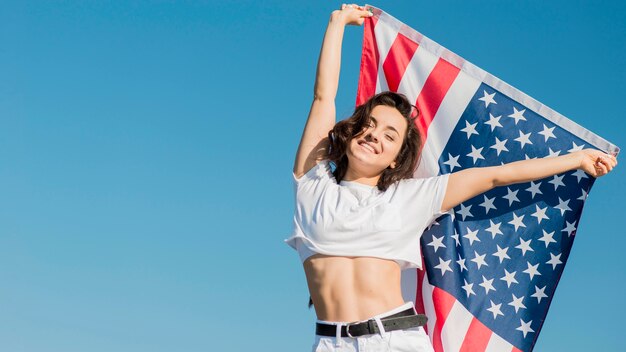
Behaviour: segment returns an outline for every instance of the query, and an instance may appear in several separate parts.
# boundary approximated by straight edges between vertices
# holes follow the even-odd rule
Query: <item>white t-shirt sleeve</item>
[[[313,228],[324,225],[321,221],[321,214],[326,212],[324,208],[326,203],[324,197],[326,193],[326,189],[336,183],[335,179],[331,171],[329,161],[323,160],[310,169],[302,176],[298,178],[293,174],[295,193],[296,207],[294,215],[294,229],[291,237],[286,240],[286,243],[299,251],[302,260],[312,254],[311,250],[306,248],[303,241],[308,241],[307,243],[311,244],[308,234],[314,232]]]
[[[292,175],[295,183],[300,183],[306,180],[311,180],[329,177],[332,177],[332,174],[328,160],[322,160],[306,172],[305,174],[298,178],[293,172]]]
[[[337,184],[331,170],[331,168],[328,160],[321,161],[299,178],[294,177],[294,184],[296,200],[296,214],[298,219],[302,220],[301,223],[310,223],[310,221],[315,221],[315,214],[322,214],[325,206],[328,202],[323,201],[329,196],[326,191],[330,187]]]
[[[295,174],[292,173],[294,182],[296,189],[300,188],[303,184],[314,184],[325,183],[334,178],[331,169],[330,164],[328,160],[322,160],[305,173],[304,175],[299,178],[297,178]]]

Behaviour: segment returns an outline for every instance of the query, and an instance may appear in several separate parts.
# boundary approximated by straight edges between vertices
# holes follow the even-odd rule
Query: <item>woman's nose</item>
[[[366,137],[367,137],[371,140],[375,142],[379,141],[378,140],[378,133],[377,131],[373,129],[374,130],[370,130]]]

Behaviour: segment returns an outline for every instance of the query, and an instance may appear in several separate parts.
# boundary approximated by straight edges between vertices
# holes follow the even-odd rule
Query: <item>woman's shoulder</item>
[[[332,170],[332,168],[329,160],[323,159],[318,162],[312,167],[299,177],[294,173],[292,173],[294,183],[298,186],[305,183],[316,182],[314,183],[334,181],[336,183]]]

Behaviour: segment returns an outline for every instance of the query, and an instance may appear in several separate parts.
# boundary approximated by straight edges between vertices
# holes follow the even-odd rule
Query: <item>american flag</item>
[[[435,351],[532,351],[572,246],[581,213],[594,179],[580,169],[526,183],[497,188],[466,201],[438,219],[424,233],[421,240],[425,271],[404,271],[403,276],[403,293],[406,299],[415,301],[417,310],[429,315],[427,329]],[[617,155],[617,147],[460,57],[380,10],[373,8],[374,16],[366,20],[357,103],[362,103],[377,92],[388,90],[404,93],[419,108],[421,115],[416,124],[426,138],[416,176],[425,177],[458,171],[466,168],[498,165],[524,159],[558,156],[585,148],[595,148]]]

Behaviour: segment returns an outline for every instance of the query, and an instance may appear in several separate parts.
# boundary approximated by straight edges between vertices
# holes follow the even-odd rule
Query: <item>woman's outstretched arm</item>
[[[498,186],[527,182],[543,178],[575,169],[581,169],[592,176],[597,177],[607,174],[618,164],[614,156],[592,149],[586,149],[580,151],[552,158],[534,159],[514,162],[500,166],[477,168],[471,168],[452,173],[449,177],[447,188],[441,210],[446,211],[456,206],[464,201]]]
[[[341,51],[344,29],[346,25],[362,25],[365,18],[372,14],[363,7],[352,5],[342,5],[341,10],[333,11],[325,34],[318,62],[313,101],[301,139],[295,159],[293,171],[296,177],[300,177],[326,156],[326,151],[328,143],[328,133],[333,127],[336,121],[335,104],[335,99],[338,87],[341,58]]]

